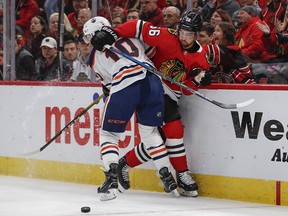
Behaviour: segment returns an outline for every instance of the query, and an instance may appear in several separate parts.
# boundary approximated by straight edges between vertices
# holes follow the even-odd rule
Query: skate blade
[[[193,197],[197,197],[198,195],[198,194],[197,190],[193,191],[186,191],[180,188],[179,187],[179,192],[182,196]]]
[[[125,188],[120,184],[118,184],[118,190],[120,193],[124,193],[126,190],[127,189],[123,189]]]
[[[107,201],[115,199],[117,196],[117,189],[110,189],[105,193],[99,193],[100,195],[100,200],[103,201]]]
[[[179,191],[178,193],[177,189],[175,189],[170,192],[172,196],[172,197],[179,198],[180,196]]]

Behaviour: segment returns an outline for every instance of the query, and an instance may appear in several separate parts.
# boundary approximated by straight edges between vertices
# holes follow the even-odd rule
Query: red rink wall
[[[249,106],[233,110],[222,109],[196,96],[183,97],[179,104],[185,131],[185,143],[190,170],[200,186],[200,196],[205,196],[281,205],[288,205],[288,174],[287,170],[288,162],[288,138],[287,131],[288,117],[287,107],[288,85],[216,85],[200,90],[204,95],[223,103],[238,103],[254,98],[255,102]],[[0,82],[0,114],[1,118],[0,143],[0,174],[51,179],[84,183],[101,184],[104,176],[99,168],[102,164],[100,156],[99,137],[99,127],[104,103],[102,100],[90,110],[42,152],[28,158],[19,154],[39,149],[70,121],[86,107],[91,104],[94,92],[102,93],[101,84],[71,83],[13,82]],[[155,174],[155,166],[150,162],[132,171],[131,176],[132,188],[137,189],[163,191]],[[140,142],[134,115],[119,143],[121,156]]]

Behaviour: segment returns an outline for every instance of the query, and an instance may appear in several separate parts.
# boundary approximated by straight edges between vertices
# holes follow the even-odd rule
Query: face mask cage
[[[86,44],[89,44],[93,36],[93,35],[91,32],[90,34],[85,35],[84,34],[83,39]]]

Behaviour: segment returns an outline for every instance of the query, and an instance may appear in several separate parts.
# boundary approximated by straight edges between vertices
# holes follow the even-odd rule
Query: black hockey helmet
[[[189,12],[185,12],[180,19],[179,23],[178,24],[178,30],[181,29],[188,30],[186,31],[199,32],[201,30],[202,26],[202,20],[200,14],[196,13],[192,11],[187,11]]]

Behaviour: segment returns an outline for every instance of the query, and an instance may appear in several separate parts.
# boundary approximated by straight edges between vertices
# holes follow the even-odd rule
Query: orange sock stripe
[[[168,151],[167,150],[166,148],[162,148],[157,150],[156,150],[152,152],[150,152],[150,156],[152,156],[159,153],[164,152]]]
[[[105,151],[105,150],[113,148],[117,150],[119,149],[118,146],[114,145],[106,145],[105,147],[101,148],[101,151]]]

